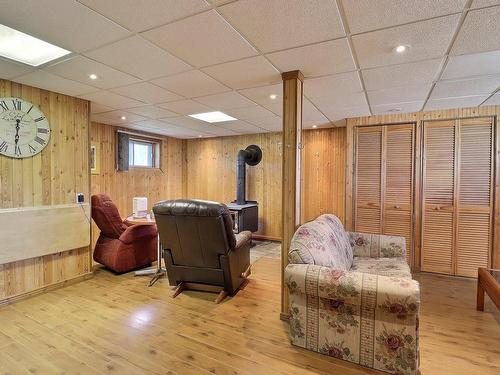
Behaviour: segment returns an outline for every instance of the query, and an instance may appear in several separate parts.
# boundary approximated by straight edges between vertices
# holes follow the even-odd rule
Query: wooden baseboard
[[[28,298],[53,290],[57,289],[77,283],[82,281],[87,280],[93,277],[93,271],[85,274],[81,275],[62,281],[47,285],[37,289],[27,292],[8,297],[0,301],[0,308],[21,300]]]
[[[279,237],[268,236],[255,234],[252,234],[252,238],[256,240],[267,241],[272,241],[281,242],[281,238]]]

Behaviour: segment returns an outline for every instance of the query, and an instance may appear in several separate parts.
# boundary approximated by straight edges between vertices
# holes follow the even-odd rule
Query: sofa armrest
[[[119,240],[124,243],[128,244],[132,243],[146,239],[149,239],[157,235],[157,228],[153,225],[131,225],[120,235]]]
[[[388,314],[397,314],[398,318],[404,314],[405,319],[418,314],[420,302],[420,290],[418,282],[412,279],[381,276],[352,271],[337,270],[332,268],[306,264],[289,264],[285,270],[285,280],[290,294],[303,294],[309,297],[318,297],[325,300],[331,300],[336,303],[347,304],[354,306],[362,306],[363,298],[368,298],[376,293],[376,304],[371,308],[375,310],[382,310]]]
[[[381,257],[406,257],[406,241],[404,237],[375,234],[371,234],[358,232],[348,232],[350,243],[353,250],[353,256],[370,257],[376,258]]]
[[[252,237],[252,233],[249,231],[243,231],[239,233],[238,233],[235,235],[236,239],[236,244],[235,248],[239,248],[245,245],[251,241]]]

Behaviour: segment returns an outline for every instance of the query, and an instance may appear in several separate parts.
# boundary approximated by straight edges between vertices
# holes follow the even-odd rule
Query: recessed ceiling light
[[[394,48],[395,52],[400,53],[404,53],[402,52],[408,51],[406,50],[410,47],[405,45],[404,45],[400,45]]]
[[[312,128],[316,129],[317,127],[317,125],[313,125]]]
[[[272,94],[269,96],[271,100],[275,100],[277,97],[277,95],[276,94]]]
[[[126,120],[127,119],[126,116],[121,116],[121,120]]]
[[[1,24],[0,25],[0,56],[26,64],[33,66],[38,66],[71,53],[70,51],[64,49],[34,37]]]
[[[95,80],[98,78],[96,74],[90,74],[89,77],[90,79]]]
[[[204,136],[200,135],[197,137],[201,138]]]
[[[238,120],[237,119],[219,111],[213,111],[215,112],[210,112],[194,114],[189,115],[189,117],[195,118],[206,122],[213,123]]]

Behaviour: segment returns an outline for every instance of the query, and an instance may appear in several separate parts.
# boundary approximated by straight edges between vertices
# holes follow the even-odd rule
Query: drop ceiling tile
[[[198,132],[202,134],[205,133],[211,133],[210,129],[213,129],[215,124],[210,124],[210,123],[198,120],[185,116],[180,117],[168,118],[162,120],[168,123],[181,128],[187,128]]]
[[[350,30],[353,34],[407,23],[461,12],[466,4],[467,0],[406,0],[402,1],[386,0],[358,0],[354,1],[350,0],[342,0],[343,5]]]
[[[142,116],[122,110],[116,110],[108,112],[98,114],[104,118],[107,118],[111,120],[115,124],[119,124],[132,123],[146,120],[146,118]],[[127,118],[123,119],[122,120],[122,116],[124,116]]]
[[[101,14],[132,31],[139,32],[168,23],[173,21],[193,14],[203,10],[209,8],[209,4],[203,0],[108,0],[104,1],[100,0],[77,0]]]
[[[163,121],[158,120],[154,119],[147,119],[149,120],[140,121],[132,124],[136,126],[136,128],[151,129],[165,129],[170,125]]]
[[[271,103],[270,103],[267,105],[264,106],[275,114],[279,116],[282,116],[283,106],[283,104],[275,101]]]
[[[251,58],[217,65],[202,69],[203,71],[224,84],[234,89],[241,89],[248,88],[276,83],[281,81],[281,76],[278,70],[271,65],[263,56],[257,56]]]
[[[303,98],[303,108],[302,117],[303,121],[327,121],[327,119],[307,98]]]
[[[341,39],[306,46],[273,53],[266,55],[275,66],[283,72],[295,70],[299,70],[307,77],[326,75],[351,71],[356,70],[346,37]]]
[[[196,101],[221,111],[232,109],[236,109],[240,108],[256,106],[256,104],[240,94],[234,91],[228,92],[212,95],[196,98]]]
[[[163,132],[165,135],[177,138],[185,139],[194,138],[199,138],[200,135],[205,136],[211,136],[212,134],[205,133],[201,133],[197,131],[191,129],[185,128],[180,128],[173,126],[168,126]]]
[[[212,10],[148,31],[142,34],[147,39],[170,52],[194,66],[201,67],[252,56],[257,54],[257,51],[222,18],[216,11]]]
[[[436,99],[427,101],[424,109],[425,111],[441,109],[460,108],[477,106],[483,102],[489,95],[482,95],[480,96],[476,96],[458,97],[452,98]]]
[[[105,65],[82,56],[77,56],[44,68],[48,72],[76,81],[103,89],[107,89],[139,82],[141,81],[137,78],[109,67]],[[99,77],[95,80],[91,80],[89,77],[90,74],[95,74]]]
[[[409,85],[416,85],[422,83],[430,83],[436,78],[440,70],[443,59],[439,58],[440,59],[435,59],[417,62],[367,69],[362,71],[363,78],[366,90],[376,90]]]
[[[214,109],[189,99],[185,100],[178,101],[159,104],[158,106],[167,110],[181,114],[187,115],[192,114],[202,113],[214,111]]]
[[[113,108],[96,103],[91,103],[91,113],[93,114],[97,114],[105,112],[109,112],[114,110],[114,108]]]
[[[441,78],[447,79],[460,78],[483,75],[500,74],[500,51],[490,51],[481,53],[456,56],[450,56]]]
[[[490,76],[480,77],[462,80],[446,80],[437,82],[429,99],[436,99],[452,97],[458,97],[490,94],[500,87],[500,75],[495,76]]]
[[[500,0],[474,0],[471,6],[471,8],[478,8],[496,5],[500,5]]]
[[[240,134],[231,130],[216,126],[212,125],[211,125],[207,128],[207,132],[214,136],[234,136]],[[206,137],[201,137],[204,138]]]
[[[365,94],[362,90],[361,92],[351,93],[337,93],[332,96],[313,98],[311,100],[322,112],[329,111],[333,109],[352,108],[367,107]]]
[[[395,103],[391,104],[375,105],[371,107],[374,115],[387,114],[404,113],[417,112],[421,110],[424,104],[424,101],[416,101],[418,102]]]
[[[118,125],[120,122],[109,118],[104,116],[101,114],[91,114],[90,119],[91,122],[109,125]]]
[[[252,122],[251,120],[261,119],[267,117],[273,117],[276,115],[269,110],[259,105],[255,106],[235,109],[230,109],[224,112],[231,116],[241,120]]]
[[[151,82],[170,91],[171,91],[188,98],[204,96],[229,91],[230,89],[204,73],[198,70],[193,70],[175,75],[152,80]]]
[[[216,6],[222,5],[229,2],[230,2],[235,0],[207,0],[211,3]]]
[[[304,92],[307,97],[311,98],[333,96],[337,93],[338,94],[353,93],[362,90],[361,83],[357,72],[349,72],[328,76],[306,79],[304,83]]]
[[[366,68],[405,63],[409,62],[442,57],[445,53],[451,40],[459,19],[459,15],[449,15],[451,16],[442,17],[410,24],[357,35],[352,37],[354,47],[361,68]],[[398,55],[393,49],[399,45],[406,45],[411,47],[405,52]]]
[[[500,17],[500,6],[474,10],[468,13],[451,50],[452,55],[466,54],[496,50],[500,50],[500,24],[498,20]]]
[[[26,65],[20,64],[0,58],[0,79],[11,79],[15,77],[29,72],[32,68]]]
[[[247,89],[239,90],[239,93],[250,99],[255,102],[269,109],[269,107],[277,104],[282,106],[282,100],[281,98],[283,90],[282,87],[282,83],[277,84],[264,86]],[[276,99],[271,99],[269,95],[277,95]]]
[[[185,71],[190,70],[191,66],[174,56],[146,40],[138,36],[134,36],[89,52],[84,55],[109,66],[140,78],[146,80],[179,73]]]
[[[243,34],[263,52],[269,52],[345,36],[338,10],[334,1],[328,0],[304,1],[274,0],[242,0],[220,7],[219,10],[230,23]]]
[[[144,106],[145,103],[126,97],[104,90],[84,95],[80,95],[81,98],[103,105],[114,108],[119,109],[131,108],[136,107]]]
[[[261,128],[252,124],[239,120],[235,120],[237,121],[230,121],[217,123],[216,127],[219,127],[234,131],[234,132],[244,134],[250,134],[263,133],[264,129]]]
[[[397,103],[407,102],[424,101],[428,95],[431,85],[432,84],[425,84],[421,85],[407,86],[392,88],[383,90],[367,91],[368,99],[371,105],[377,105]]]
[[[15,78],[16,82],[64,94],[74,96],[80,95],[96,91],[97,89],[93,87],[77,82],[63,78],[41,70],[37,70]]]
[[[272,116],[274,117],[269,117],[247,121],[250,123],[256,126],[267,130],[274,131],[281,131],[283,126],[283,122],[281,117],[277,116]]]
[[[123,38],[129,35],[129,31],[81,4],[75,1],[59,0],[34,0],[28,1],[8,0],[2,2],[2,9],[0,13],[0,23],[31,35],[73,52],[82,52]]]
[[[159,107],[158,106],[148,105],[149,106],[144,106],[128,109],[129,112],[146,117],[152,119],[158,119],[163,118],[174,117],[178,116],[178,114]]]
[[[146,103],[153,104],[161,103],[183,99],[183,97],[158,86],[152,84],[147,82],[139,83],[110,90],[115,93],[135,99]]]
[[[500,105],[500,93],[496,93],[496,94],[490,97],[483,105]]]
[[[351,108],[331,108],[324,112],[328,119],[332,122],[335,122],[347,118],[366,116],[370,116],[370,111],[367,104],[366,106]]]

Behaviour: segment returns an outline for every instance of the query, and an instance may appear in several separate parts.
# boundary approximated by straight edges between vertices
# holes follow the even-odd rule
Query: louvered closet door
[[[383,192],[384,211],[382,215],[383,227],[382,233],[388,235],[402,236],[405,237],[407,246],[407,260],[410,265],[413,252],[413,192],[414,170],[414,124],[406,124],[404,125],[395,125],[385,126],[385,145],[383,155],[385,155],[382,175],[384,188]]]
[[[424,147],[423,186],[423,203],[422,254],[422,271],[445,273],[451,274],[453,270],[452,258],[454,229],[453,230],[454,204],[455,164],[455,121],[439,121],[425,124],[424,133]]]
[[[382,196],[381,189],[382,159],[382,127],[357,128],[356,150],[356,172],[355,179],[356,183],[355,206],[355,230],[360,232],[373,233],[381,233],[381,200]]]
[[[492,153],[493,127],[491,119],[474,119],[470,120],[438,121],[425,123],[424,128],[423,200],[422,231],[422,270],[426,271],[465,276],[477,276],[477,267],[487,267],[490,253],[492,232]]]
[[[492,153],[493,125],[490,119],[474,119],[472,120],[460,120],[458,131],[459,136],[458,191],[457,235],[456,240],[456,275],[467,276],[476,277],[478,267],[487,267],[490,254],[492,231]]]

